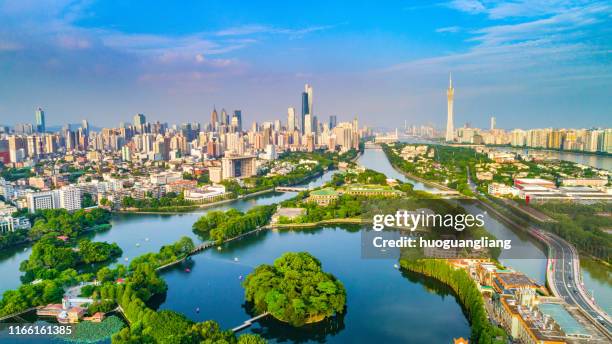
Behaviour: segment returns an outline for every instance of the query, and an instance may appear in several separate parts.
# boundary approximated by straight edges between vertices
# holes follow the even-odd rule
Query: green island
[[[115,243],[111,244],[104,242],[93,242],[86,239],[80,240],[76,246],[69,240],[65,241],[51,235],[47,235],[42,238],[32,247],[32,251],[29,258],[20,264],[20,271],[25,272],[21,279],[23,283],[28,283],[38,279],[53,279],[60,275],[61,272],[68,269],[76,269],[82,265],[89,264],[107,262],[114,258],[121,256],[122,252],[121,248]]]
[[[272,216],[276,208],[275,204],[271,205],[253,207],[245,213],[232,209],[225,211],[212,211],[201,217],[192,225],[195,232],[219,243],[231,238],[237,237],[267,224]]]
[[[302,326],[306,324],[321,321],[344,311],[346,300],[346,292],[343,284],[332,275],[322,271],[321,262],[307,252],[288,252],[275,260],[273,265],[260,265],[252,273],[248,275],[243,283],[246,300],[253,305],[255,312],[260,313],[269,312],[274,318],[295,326]]]

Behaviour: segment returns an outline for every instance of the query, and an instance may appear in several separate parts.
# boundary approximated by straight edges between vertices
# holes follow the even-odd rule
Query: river
[[[271,342],[369,342],[376,340],[383,342],[413,342],[417,343],[448,342],[460,336],[469,337],[469,325],[459,305],[449,289],[436,281],[401,272],[394,268],[395,260],[361,259],[361,241],[360,228],[331,226],[307,231],[269,231],[260,233],[226,245],[220,250],[208,250],[194,256],[187,264],[193,265],[189,274],[182,265],[162,273],[169,286],[168,293],[156,301],[158,308],[176,310],[195,320],[214,319],[225,328],[237,326],[251,316],[244,305],[244,294],[239,277],[247,275],[256,265],[269,263],[286,251],[308,251],[321,260],[324,270],[333,273],[344,283],[347,290],[347,312],[340,318],[296,330],[271,319],[260,321],[245,331],[260,333]],[[157,251],[161,246],[175,241],[182,236],[189,236],[196,242],[203,241],[191,231],[192,224],[203,214],[212,209],[248,209],[255,205],[275,203],[293,197],[294,193],[269,193],[196,212],[180,214],[118,214],[113,216],[111,229],[103,232],[91,233],[90,237],[97,241],[118,242],[124,253],[117,263],[129,263],[129,259],[148,252]],[[544,283],[545,267],[545,255],[539,247],[521,233],[516,233],[494,218],[486,215],[485,222],[487,229],[501,239],[512,239],[515,246],[527,251],[532,259],[511,259],[502,255],[501,262],[524,272],[539,283]],[[0,258],[1,291],[17,288],[19,284],[18,264],[31,253],[20,248],[4,253]],[[366,150],[359,160],[360,164],[384,173],[389,177],[412,182],[391,167],[382,150]],[[330,171],[312,182],[311,186],[321,185],[330,179],[334,171]],[[415,190],[432,190],[427,185],[415,182]],[[599,296],[598,300],[606,297],[610,290],[608,285]],[[471,212],[483,211],[469,204],[466,209]],[[588,279],[585,274],[585,282],[599,281],[603,278]],[[201,308],[199,313],[194,312],[196,307]]]

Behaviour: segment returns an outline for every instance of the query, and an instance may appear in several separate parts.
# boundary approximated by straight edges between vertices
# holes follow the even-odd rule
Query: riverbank
[[[274,192],[276,188],[267,189],[255,192],[245,195],[213,202],[201,204],[185,206],[182,206],[186,208],[184,211],[163,211],[159,210],[157,211],[135,210],[119,210],[113,211],[114,213],[125,214],[170,214],[168,215],[177,214],[181,214],[190,212],[201,209],[206,209],[211,207],[215,207],[221,205],[234,202],[239,200],[246,199],[260,195]],[[177,206],[178,207],[167,207],[171,209],[174,208],[181,207],[181,206]]]

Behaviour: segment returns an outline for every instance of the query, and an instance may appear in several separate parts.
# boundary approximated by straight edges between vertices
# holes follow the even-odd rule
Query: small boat
[[[241,275],[237,278],[240,280],[244,279],[243,278],[243,276]]]
[[[234,262],[238,262],[239,260],[239,258],[238,257],[234,257]]]
[[[24,247],[24,252],[28,250],[27,246],[25,249]]]
[[[221,251],[222,249],[221,245],[220,247],[219,245],[217,248],[218,251]]]
[[[397,269],[399,269],[399,265],[398,264],[394,264],[394,268]]]
[[[125,257],[124,260],[127,261],[130,259],[127,257]]]
[[[185,271],[186,272],[188,273],[192,271],[188,268],[186,268]]]
[[[199,313],[200,312],[200,308],[198,306],[196,309],[196,313]]]
[[[140,247],[140,243],[136,243],[136,247]]]
[[[146,240],[144,241],[147,241],[148,243],[149,239],[148,237],[144,239]]]

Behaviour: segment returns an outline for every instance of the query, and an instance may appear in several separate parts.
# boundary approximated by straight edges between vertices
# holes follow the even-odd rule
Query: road
[[[602,309],[597,306],[592,298],[585,290],[582,281],[579,268],[579,257],[577,252],[573,246],[559,237],[551,233],[532,228],[538,234],[545,237],[548,244],[551,250],[549,258],[551,266],[551,270],[547,276],[550,276],[549,280],[549,284],[557,296],[564,299],[568,304],[579,307],[594,319],[610,333],[612,333],[612,322],[607,314]]]
[[[612,322],[609,315],[596,305],[593,299],[585,290],[582,281],[580,270],[579,256],[574,246],[553,233],[548,232],[532,227],[524,229],[533,236],[547,244],[550,250],[548,256],[548,268],[552,271],[547,271],[547,281],[554,295],[563,299],[570,305],[579,307],[588,314],[601,330],[607,331],[609,336],[612,332]],[[478,193],[476,186],[471,179],[470,172],[468,166],[467,173],[468,185],[473,192]],[[484,202],[480,202],[487,208],[495,212],[499,216],[511,222],[514,222]]]

